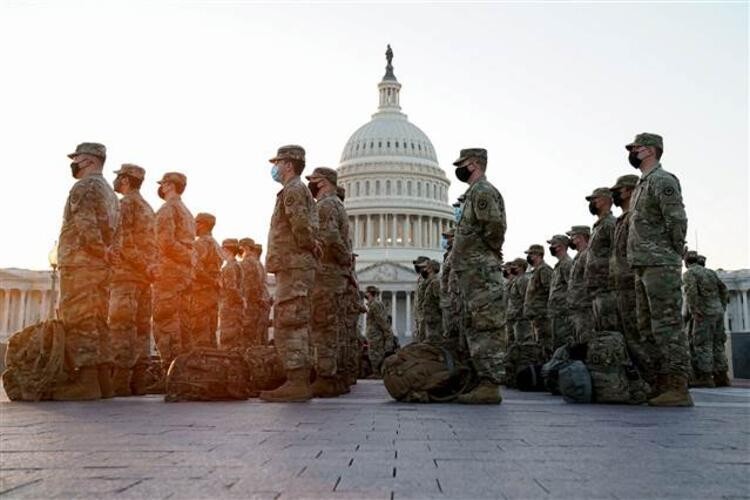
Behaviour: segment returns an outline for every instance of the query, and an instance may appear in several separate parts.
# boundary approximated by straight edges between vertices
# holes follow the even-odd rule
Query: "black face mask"
[[[320,189],[317,183],[312,181],[308,183],[308,188],[310,191],[313,197],[316,199]]]
[[[77,179],[78,174],[82,168],[79,162],[72,162],[70,165],[72,177]]]
[[[699,263],[698,262],[697,259],[690,258],[685,260],[685,265],[688,266]]]
[[[510,274],[508,270],[503,270],[502,273],[504,278],[507,279],[510,277]]]
[[[618,190],[619,191],[614,191],[612,192],[613,204],[617,207],[621,207],[623,203],[622,193]]]
[[[455,173],[457,179],[462,182],[467,182],[471,176],[471,172],[469,171],[468,167],[459,167],[461,168],[456,168]]]
[[[632,150],[629,154],[628,159],[629,162],[634,168],[639,169],[641,165],[641,161],[642,160],[638,159],[637,152],[633,151]]]
[[[556,247],[552,246],[550,246],[549,248],[548,246],[549,253],[554,256],[556,252]]]
[[[157,193],[160,198],[164,200],[165,198],[165,193],[163,188],[164,187],[160,185],[158,189]]]
[[[568,245],[568,247],[572,250],[576,250],[576,244],[572,241],[570,241]]]
[[[533,260],[531,255],[527,255],[526,260],[528,264],[533,266],[534,265]]]
[[[589,210],[592,215],[598,215],[598,211],[594,201],[590,201],[588,206]]]
[[[427,279],[429,276],[429,272],[425,270],[421,270],[423,271],[420,271],[420,275],[423,279]]]

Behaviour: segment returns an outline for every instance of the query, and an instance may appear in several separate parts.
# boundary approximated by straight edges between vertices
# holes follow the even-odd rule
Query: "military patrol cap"
[[[125,163],[127,164],[122,164],[119,170],[114,171],[114,174],[118,175],[127,175],[136,179],[143,180],[145,176],[145,170],[141,167],[137,165],[133,164],[129,164]]]
[[[636,146],[651,146],[656,147],[663,151],[663,140],[661,136],[656,134],[644,132],[636,135],[634,141],[624,146],[629,151]]]
[[[559,244],[563,245],[567,247],[570,241],[569,237],[565,235],[560,234],[556,234],[549,240],[547,240],[547,243],[552,244]]]
[[[251,238],[247,237],[239,240],[238,244],[242,247],[249,247],[251,248],[255,246],[255,241]]]
[[[455,228],[451,227],[442,233],[443,236],[450,237],[454,237],[455,235]]]
[[[271,158],[268,162],[274,163],[280,160],[297,160],[305,163],[305,152],[304,148],[298,145],[287,145],[279,148],[275,157]]]
[[[337,186],[336,194],[338,198],[342,201],[344,201],[346,197],[346,191],[344,187],[342,186]]]
[[[68,154],[67,156],[72,159],[77,155],[82,154],[89,154],[98,157],[102,159],[106,159],[106,148],[103,144],[97,143],[93,143],[85,142],[77,145],[75,152]]]
[[[571,226],[571,230],[567,231],[566,234],[571,237],[572,237],[578,234],[583,234],[587,236],[590,236],[590,230],[589,226],[581,225]]]
[[[542,255],[544,255],[544,249],[542,245],[536,244],[532,244],[524,253],[528,254],[535,253]]]
[[[528,264],[526,260],[522,258],[517,258],[515,259],[509,263],[510,266],[515,267],[522,268],[520,269],[524,270],[527,268]]]
[[[322,178],[328,181],[334,185],[338,184],[337,183],[337,173],[334,169],[326,167],[316,167],[313,171],[309,176],[306,176],[306,179],[311,180],[315,178]]]
[[[215,226],[216,221],[216,217],[209,213],[202,212],[195,215],[195,223],[200,224],[202,223],[207,225],[212,228]]]
[[[601,187],[594,189],[591,195],[587,196],[585,200],[590,201],[595,198],[601,197],[605,197],[612,198],[612,194],[609,188],[605,187]]]
[[[460,152],[459,158],[452,164],[457,167],[463,162],[469,159],[474,158],[478,158],[487,161],[487,150],[482,148],[469,148],[463,149]]]
[[[698,257],[698,255],[697,251],[691,250],[685,252],[684,256],[684,260],[692,259],[697,261]]]
[[[187,179],[185,175],[181,173],[177,172],[168,172],[163,175],[161,180],[157,181],[158,184],[162,184],[167,182],[171,182],[178,185],[185,187],[187,183]]]
[[[238,249],[239,247],[239,241],[235,238],[227,238],[222,241],[221,246],[224,247],[231,249]]]
[[[370,285],[366,287],[365,292],[367,293],[376,294],[374,295],[380,294],[380,291],[378,287],[373,285]]]
[[[633,188],[639,183],[640,177],[633,174],[629,174],[618,177],[616,182],[614,186],[610,188],[609,187],[610,191],[614,191],[624,187],[628,187]]]

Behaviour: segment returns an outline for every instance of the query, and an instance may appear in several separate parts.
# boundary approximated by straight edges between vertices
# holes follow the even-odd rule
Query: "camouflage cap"
[[[699,255],[698,256],[698,252],[693,250],[690,250],[685,252],[684,257],[683,255],[684,260],[692,259],[697,260]]]
[[[113,172],[117,175],[127,175],[136,179],[143,180],[145,177],[145,169],[137,165],[133,164],[129,164],[125,163],[127,164],[122,164],[120,169]]]
[[[234,238],[227,238],[222,241],[221,246],[224,247],[231,249],[238,249],[239,247],[239,243],[238,239]]]
[[[615,185],[608,189],[614,191],[624,187],[628,187],[633,188],[637,185],[640,179],[639,175],[630,174],[624,175],[617,178]]]
[[[170,182],[185,187],[187,183],[187,179],[185,175],[181,173],[177,172],[168,172],[163,175],[161,180],[157,181],[158,184],[162,184],[168,182]]]
[[[428,257],[424,256],[419,256],[414,260],[411,262],[416,266],[421,266],[425,263],[430,260]]]
[[[71,153],[67,155],[72,160],[76,155],[85,154],[89,154],[98,157],[102,159],[106,159],[106,146],[100,143],[94,143],[85,142],[77,145],[75,152]]]
[[[656,134],[644,132],[636,135],[634,140],[630,143],[624,146],[629,151],[636,146],[651,146],[656,147],[663,151],[663,140],[661,136]]]
[[[255,242],[252,238],[246,237],[245,238],[241,238],[238,243],[240,247],[249,247],[251,248],[255,246]]]
[[[577,226],[572,226],[570,230],[566,232],[567,236],[572,237],[578,234],[583,234],[587,236],[590,236],[590,230],[589,226],[581,225],[575,225]]]
[[[605,187],[601,187],[594,189],[591,195],[585,197],[585,199],[589,201],[593,200],[594,198],[603,197],[612,198],[612,193],[609,188]]]
[[[211,226],[215,225],[216,221],[216,217],[209,213],[202,212],[195,215],[195,224],[201,223],[205,223]]]
[[[485,161],[487,160],[487,150],[482,148],[469,148],[463,149],[460,152],[459,158],[453,162],[453,165],[457,167],[463,162],[469,159],[473,158],[477,158],[482,159]]]
[[[346,197],[346,189],[342,186],[337,186],[336,194],[338,198],[342,201],[344,201]]]
[[[528,264],[526,260],[522,258],[517,258],[515,259],[508,264],[513,267],[518,267],[524,270],[527,268]]]
[[[452,227],[446,230],[447,231],[442,232],[442,235],[448,237],[448,238],[456,236],[455,235],[455,228]]]
[[[380,293],[380,289],[376,286],[372,285],[368,285],[365,290],[366,293],[378,294]]]
[[[558,244],[563,245],[567,247],[570,241],[569,237],[565,235],[560,234],[556,234],[549,240],[547,240],[547,243],[552,244]]]
[[[544,255],[544,249],[542,245],[536,244],[532,244],[524,253],[528,254],[535,253],[542,255]]]
[[[278,148],[276,156],[275,156],[268,161],[274,163],[277,161],[286,159],[303,161],[301,162],[305,163],[305,152],[304,148],[298,145],[286,145]]]
[[[322,178],[328,181],[334,185],[338,184],[337,183],[337,171],[331,168],[327,167],[316,167],[313,171],[309,176],[306,176],[306,179],[311,180],[315,178]]]

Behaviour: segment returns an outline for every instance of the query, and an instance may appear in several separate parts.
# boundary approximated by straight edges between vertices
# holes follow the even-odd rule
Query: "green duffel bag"
[[[268,391],[276,389],[286,382],[286,373],[281,359],[273,346],[251,346],[244,352],[244,357],[249,369],[249,385],[252,393],[252,397],[256,397],[262,391]]]
[[[593,403],[592,392],[592,379],[586,366],[582,361],[576,360],[563,367],[559,370],[558,383],[560,392],[566,402],[573,403]]]
[[[640,377],[634,368],[628,355],[624,338],[620,332],[612,331],[596,332],[588,343],[588,349],[586,357],[586,365],[591,376],[593,389],[593,398],[596,403],[640,404],[645,402],[649,391],[648,386]]]
[[[167,372],[165,401],[169,402],[182,401],[205,401],[244,400],[249,398],[251,394],[251,389],[248,382],[250,377],[250,370],[242,354],[236,351],[224,351],[212,348],[197,348],[187,354],[183,354],[174,359]]]

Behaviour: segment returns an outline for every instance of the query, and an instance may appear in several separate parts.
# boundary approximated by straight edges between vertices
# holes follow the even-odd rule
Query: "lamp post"
[[[58,253],[58,242],[55,240],[55,244],[48,254],[48,261],[51,268],[51,302],[50,309],[47,313],[48,319],[56,319],[57,315],[56,313],[57,293],[56,289],[58,260],[57,261]]]

